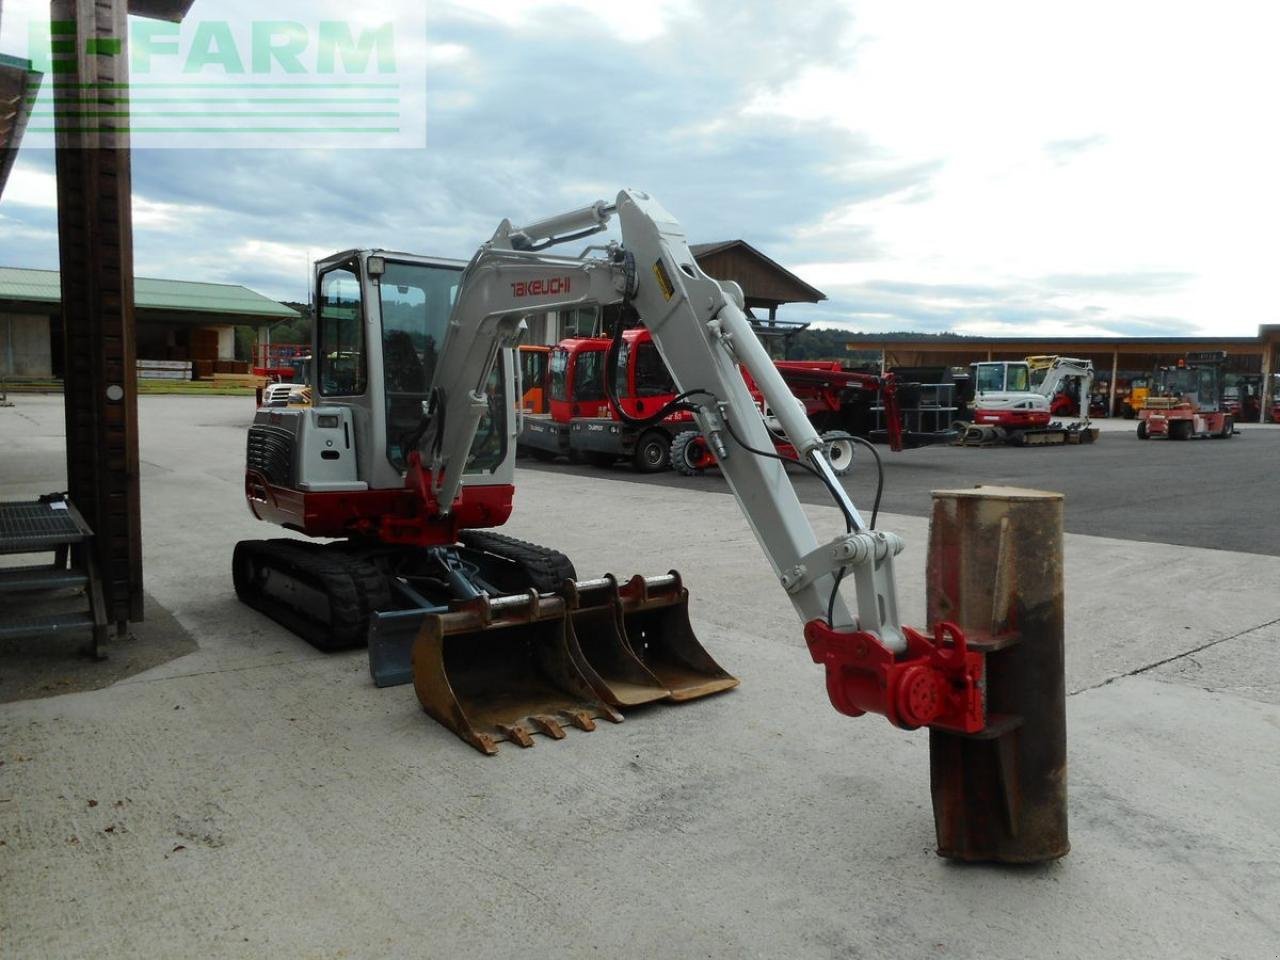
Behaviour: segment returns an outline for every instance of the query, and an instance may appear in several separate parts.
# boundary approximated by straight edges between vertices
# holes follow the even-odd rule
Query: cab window
[[[601,350],[582,351],[576,356],[574,382],[574,400],[578,402],[603,400],[605,396],[605,388],[603,374],[606,352]]]
[[[484,388],[487,410],[481,417],[469,451],[464,474],[493,473],[505,459],[507,450],[507,427],[506,374],[509,351],[504,349],[499,354]]]
[[[977,368],[977,380],[976,389],[980,392],[998,392],[1004,390],[1004,367],[999,364],[980,364]]]
[[[565,401],[569,400],[567,387],[568,351],[558,347],[552,350],[549,363],[550,377],[550,399],[557,401]]]
[[[427,400],[461,277],[460,269],[453,266],[387,261],[378,284],[382,321],[382,343],[386,413],[386,446],[388,459],[399,469],[404,468],[408,451],[403,449],[404,441],[421,423],[423,401]]]
[[[1028,392],[1030,388],[1028,367],[1020,364],[1006,366],[1007,373],[1006,390],[1010,392]]]
[[[639,346],[636,360],[635,379],[636,395],[641,397],[662,395],[675,393],[676,389],[673,379],[655,345],[651,342],[642,342]]]
[[[327,396],[355,396],[364,394],[367,387],[367,372],[365,354],[363,314],[359,278],[352,266],[345,265],[330,270],[321,276],[317,300],[318,382],[320,394]]]

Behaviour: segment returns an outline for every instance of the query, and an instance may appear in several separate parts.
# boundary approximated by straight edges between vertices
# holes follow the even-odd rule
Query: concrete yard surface
[[[147,592],[200,647],[104,689],[0,704],[0,958],[772,957],[801,958],[1276,958],[1280,947],[1280,557],[1070,534],[1066,537],[1069,776],[1072,853],[1045,867],[959,866],[934,856],[926,734],[836,714],[802,640],[801,627],[733,500],[721,486],[636,484],[626,476],[519,470],[516,513],[506,532],[565,550],[582,576],[681,571],[690,589],[693,626],[717,659],[743,681],[738,690],[696,702],[629,711],[624,722],[484,758],[422,713],[410,687],[374,689],[363,650],[327,656],[235,601],[228,562],[237,539],[282,535],[252,519],[243,503],[241,476],[249,399],[145,397],[140,401]],[[59,489],[61,398],[22,397],[0,414],[0,497]],[[904,620],[922,623],[927,518],[888,513],[880,523],[908,540],[898,573]],[[815,502],[806,506],[822,534],[838,532],[836,511]],[[976,451],[954,450],[972,472]]]

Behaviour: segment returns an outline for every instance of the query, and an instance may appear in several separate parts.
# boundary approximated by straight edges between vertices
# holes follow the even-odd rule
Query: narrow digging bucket
[[[506,739],[523,747],[534,746],[533,733],[563,739],[566,725],[593,731],[596,717],[620,723],[622,716],[600,700],[574,664],[569,645],[565,602],[560,597],[540,597],[534,590],[525,595],[471,601],[448,613],[427,615],[412,650],[413,680],[418,699],[427,713],[484,754],[497,754],[497,741]]]
[[[684,701],[735,688],[741,682],[721,668],[695,636],[688,615],[688,592],[683,587],[678,573],[671,571],[667,576],[651,578],[636,576],[618,589],[624,635],[632,651],[669,691],[669,700]]]
[[[623,629],[617,580],[609,574],[599,580],[575,582],[569,581],[565,583],[566,600],[569,608],[568,625],[569,645],[575,664],[599,697],[615,707],[629,707],[669,698],[671,692],[639,659],[628,644]]]

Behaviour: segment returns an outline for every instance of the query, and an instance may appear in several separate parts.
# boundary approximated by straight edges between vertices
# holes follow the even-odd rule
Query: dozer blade
[[[670,692],[668,697],[674,701],[685,701],[737,687],[740,681],[719,666],[695,636],[688,615],[688,592],[683,586],[678,573],[672,570],[668,576],[647,579],[637,575],[618,589],[624,636],[633,652]]]
[[[529,594],[469,601],[448,613],[426,615],[412,651],[413,680],[417,696],[425,711],[484,754],[496,754],[498,740],[508,740],[523,747],[532,747],[535,732],[561,740],[566,724],[592,731],[596,717],[620,723],[622,716],[600,700],[574,664],[568,643],[566,605],[563,598]]]
[[[380,688],[413,682],[412,649],[425,619],[432,614],[449,612],[447,606],[434,609],[419,609],[376,612],[369,617],[368,648],[370,672],[375,685]]]
[[[568,581],[564,584],[565,597],[569,608],[568,639],[574,662],[600,698],[617,707],[629,707],[669,698],[671,691],[638,658],[627,642],[622,623],[621,603],[616,579],[609,574],[599,580],[578,582]]]

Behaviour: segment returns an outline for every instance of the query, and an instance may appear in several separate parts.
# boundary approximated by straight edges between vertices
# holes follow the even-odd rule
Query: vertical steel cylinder
[[[976,736],[930,731],[931,787],[939,856],[960,860],[1029,863],[1056,859],[1068,853],[1064,653],[1063,546],[1063,501],[1062,494],[1002,487],[980,487],[969,490],[934,491],[927,573],[929,623],[951,620],[963,628],[973,648],[986,652],[987,728]]]

